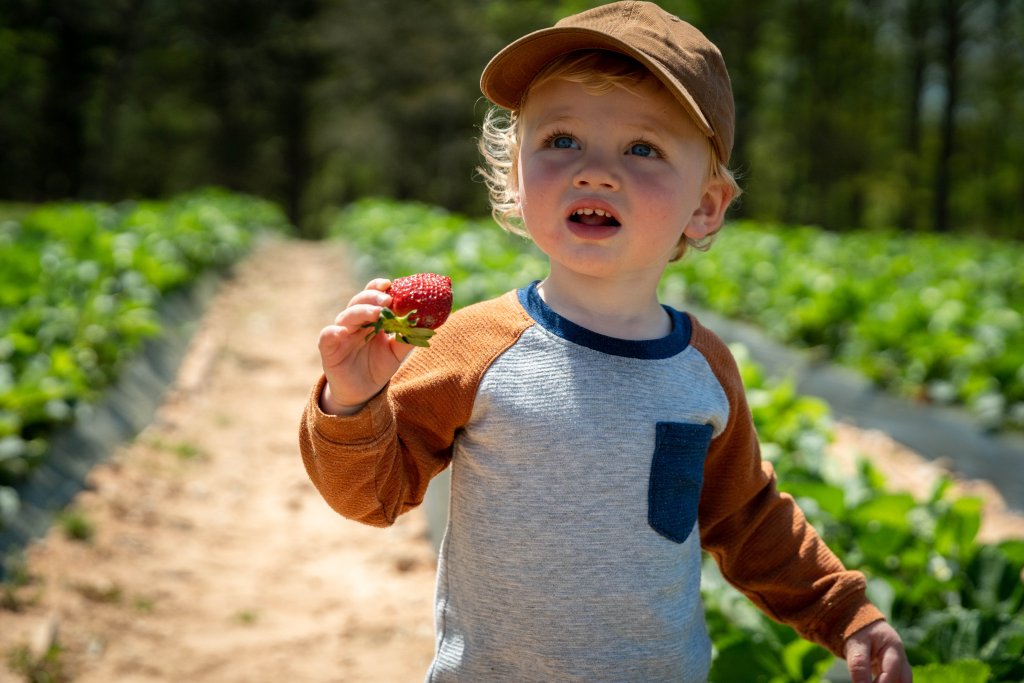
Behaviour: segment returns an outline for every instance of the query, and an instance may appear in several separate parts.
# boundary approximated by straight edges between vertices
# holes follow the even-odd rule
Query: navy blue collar
[[[561,316],[550,308],[543,300],[537,290],[538,280],[517,291],[522,306],[535,321],[550,332],[570,342],[604,353],[616,356],[649,360],[669,358],[685,350],[689,345],[691,334],[691,322],[688,316],[668,306],[662,306],[672,319],[672,329],[668,335],[659,339],[645,340],[627,340],[606,336],[587,329]]]

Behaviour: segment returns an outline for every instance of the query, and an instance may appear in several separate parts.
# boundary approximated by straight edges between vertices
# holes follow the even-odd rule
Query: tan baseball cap
[[[711,139],[722,162],[727,163],[734,144],[735,110],[730,79],[720,50],[695,27],[650,2],[621,1],[608,4],[564,18],[553,27],[532,32],[508,45],[491,59],[481,75],[481,91],[494,104],[511,110],[518,109],[531,82],[549,62],[570,52],[595,49],[619,52],[637,60],[653,73],[676,97],[701,131]]]

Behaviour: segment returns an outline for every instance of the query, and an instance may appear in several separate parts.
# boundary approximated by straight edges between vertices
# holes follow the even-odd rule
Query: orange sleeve
[[[775,473],[770,463],[761,461],[759,445],[735,360],[724,343],[694,319],[692,344],[705,356],[728,396],[731,416],[723,432],[713,440],[708,452],[699,510],[702,546],[715,558],[725,578],[774,620],[792,626],[801,636],[819,644],[842,658],[844,641],[858,629],[885,617],[865,596],[866,580],[860,572],[847,570],[804,517],[792,497],[777,490]]]
[[[327,381],[322,376],[313,389],[302,416],[299,435],[300,452],[309,477],[328,504],[342,516],[375,526],[389,526],[401,514],[421,504],[430,480],[450,463],[454,438],[470,417],[478,383],[495,358],[512,345],[532,322],[517,302],[514,291],[503,296],[456,312],[436,333],[429,348],[415,350],[392,378],[391,382],[358,413],[351,416],[326,415],[319,407],[319,398]]]

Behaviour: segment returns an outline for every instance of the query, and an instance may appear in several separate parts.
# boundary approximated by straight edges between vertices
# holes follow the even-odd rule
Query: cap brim
[[[712,127],[683,84],[658,63],[627,44],[605,33],[590,29],[570,27],[554,27],[533,32],[511,43],[493,57],[482,72],[480,84],[481,91],[494,104],[511,110],[518,109],[529,85],[544,67],[553,60],[568,53],[588,49],[607,50],[624,54],[640,62],[670,90],[704,134],[710,137],[715,135]]]

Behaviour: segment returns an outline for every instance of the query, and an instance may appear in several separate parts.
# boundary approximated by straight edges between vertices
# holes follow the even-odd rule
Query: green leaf
[[[1008,555],[1002,546],[984,546],[979,548],[971,562],[967,565],[965,573],[970,582],[969,598],[973,606],[990,611],[1000,611],[1006,614],[1018,613],[1024,605],[1024,584],[1021,580],[1021,566]]]
[[[964,660],[946,664],[930,664],[913,668],[914,683],[986,683],[989,679],[991,671],[989,666],[980,661],[974,660]]]
[[[717,654],[712,664],[709,676],[710,683],[769,683],[785,673],[779,662],[772,660],[772,649],[746,635],[719,646]]]
[[[902,531],[909,530],[908,514],[917,504],[909,493],[893,493],[880,495],[863,503],[851,512],[850,518],[860,525],[869,526],[883,526]]]
[[[816,644],[801,639],[789,643],[783,650],[783,662],[786,670],[791,680],[805,682],[818,681],[830,667],[835,659],[833,655]]]
[[[846,512],[845,501],[845,493],[842,488],[834,485],[818,482],[808,481],[801,482],[784,483],[780,485],[781,489],[789,493],[795,498],[806,498],[813,499],[821,509],[836,518],[842,518]]]
[[[1024,568],[1024,540],[1008,540],[997,544],[1003,554],[1018,568]]]
[[[971,549],[981,525],[982,500],[980,498],[965,497],[954,500],[946,513],[940,517],[937,524],[935,538],[935,547],[938,552],[945,555],[956,555],[960,557],[965,557],[967,552]]]

